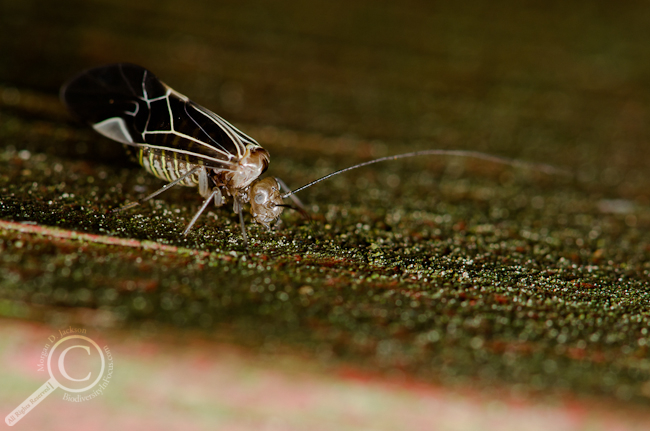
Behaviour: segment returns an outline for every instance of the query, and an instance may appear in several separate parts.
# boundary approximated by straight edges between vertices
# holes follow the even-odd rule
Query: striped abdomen
[[[144,167],[148,172],[160,179],[170,182],[176,180],[198,165],[182,160],[182,156],[176,153],[164,151],[152,151],[147,148],[141,148],[137,150],[137,159],[140,165]],[[199,174],[198,172],[177,183],[184,186],[195,186],[199,184]]]

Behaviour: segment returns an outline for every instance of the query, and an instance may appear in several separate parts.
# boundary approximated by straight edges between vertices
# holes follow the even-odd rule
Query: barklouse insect
[[[534,165],[516,160],[470,151],[440,150],[425,150],[375,159],[334,172],[297,189],[280,194],[282,181],[271,177],[258,179],[266,171],[270,158],[269,153],[254,140],[216,114],[192,101],[157,79],[153,73],[137,65],[122,63],[103,66],[83,72],[64,85],[61,90],[61,98],[72,113],[89,124],[99,133],[123,144],[148,172],[168,183],[160,189],[136,202],[121,207],[117,211],[131,208],[154,197],[175,185],[198,186],[199,193],[205,200],[182,234],[187,234],[212,200],[216,206],[224,205],[226,196],[232,197],[234,213],[238,213],[245,245],[247,240],[242,207],[249,202],[254,220],[268,228],[271,222],[278,218],[284,209],[283,199],[291,197],[300,208],[300,204],[293,194],[335,175],[370,164],[402,158],[435,155],[446,155],[472,157],[510,165],[525,165],[549,173],[559,173],[559,169],[546,165]]]

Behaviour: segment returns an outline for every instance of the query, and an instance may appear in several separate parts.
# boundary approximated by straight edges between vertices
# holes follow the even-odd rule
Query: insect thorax
[[[232,191],[248,188],[268,168],[270,157],[268,152],[260,146],[255,144],[250,144],[246,146],[246,151],[243,157],[237,163],[237,167],[232,171],[224,173],[223,176],[226,187]]]

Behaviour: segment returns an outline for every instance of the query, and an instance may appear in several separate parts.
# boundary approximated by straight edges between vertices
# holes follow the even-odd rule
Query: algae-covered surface
[[[27,319],[58,327],[82,325],[107,333],[118,330],[153,341],[168,331],[244,347],[252,356],[289,352],[324,367],[350,366],[373,374],[492,394],[515,393],[545,404],[564,396],[642,412],[650,405],[650,85],[649,15],[643,5],[576,2],[570,4],[470,3],[460,6],[326,2],[307,5],[278,2],[250,5],[204,2],[68,2],[68,7],[4,1],[0,45],[0,71],[0,314],[10,320]],[[116,61],[132,61],[152,69],[168,84],[233,121],[272,153],[269,173],[295,187],[335,170],[376,157],[429,148],[477,150],[534,163],[548,163],[570,171],[571,175],[549,175],[535,170],[461,158],[423,157],[373,165],[341,175],[300,193],[312,220],[287,210],[271,232],[249,220],[250,250],[244,248],[238,219],[229,206],[209,209],[186,238],[180,234],[202,202],[196,190],[178,187],[126,212],[108,212],[163,185],[129,160],[120,145],[104,139],[71,118],[57,100],[58,85],[80,69]]]

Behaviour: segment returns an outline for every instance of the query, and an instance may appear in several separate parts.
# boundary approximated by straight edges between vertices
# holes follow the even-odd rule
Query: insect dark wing
[[[197,128],[204,132],[198,136],[203,136],[207,135],[212,145],[224,151],[227,151],[242,157],[245,150],[246,146],[250,146],[259,147],[260,145],[252,138],[240,131],[224,119],[213,112],[193,102],[189,101],[186,110],[188,117],[192,119],[192,123],[187,123],[188,131]]]
[[[235,163],[242,158],[245,152],[245,146],[233,126],[210,111],[196,104],[177,92],[168,87],[168,94],[164,97],[150,101],[150,119],[143,134],[144,141],[151,146],[174,150],[184,154],[201,154],[204,158],[207,165],[210,160],[222,160]]]
[[[91,125],[98,132],[112,139],[126,144],[148,149],[155,153],[170,152],[186,162],[228,170],[244,155],[247,143],[259,146],[256,142],[207,109],[196,104],[158,80],[153,73],[137,65],[123,63],[100,67],[86,71],[71,80],[62,88],[61,95],[63,101],[74,114]]]
[[[110,138],[126,144],[136,144],[142,142],[142,133],[145,129],[150,114],[146,99],[145,91],[152,94],[165,95],[164,85],[145,69],[135,65],[127,64],[115,64],[86,71],[75,77],[62,87],[61,98],[72,113],[95,128],[99,132]]]

